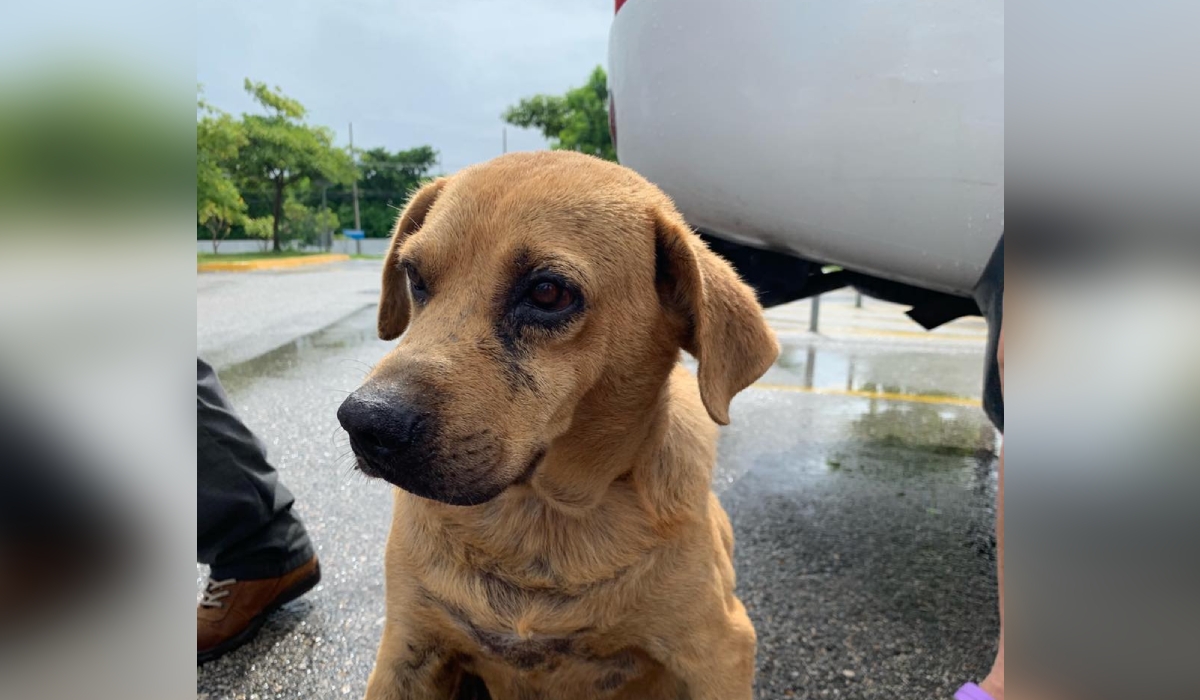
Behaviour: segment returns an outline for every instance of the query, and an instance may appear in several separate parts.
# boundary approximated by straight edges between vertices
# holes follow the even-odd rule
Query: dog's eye
[[[420,303],[424,303],[428,298],[429,292],[425,282],[417,272],[411,265],[404,265],[414,300]]]
[[[571,305],[574,300],[574,296],[571,291],[552,281],[543,281],[534,285],[528,293],[527,297],[530,303],[541,310],[553,312],[562,311]]]

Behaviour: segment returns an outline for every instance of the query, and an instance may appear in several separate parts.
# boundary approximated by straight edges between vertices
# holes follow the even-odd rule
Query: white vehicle
[[[928,308],[942,307],[921,321],[928,326],[964,313],[979,313],[972,296],[1002,236],[1004,213],[1004,3],[1000,0],[960,2],[845,0],[617,0],[609,50],[610,121],[620,162],[642,173],[672,197],[688,221],[758,289],[765,305],[785,302],[849,284],[877,296]],[[845,272],[821,274],[831,264]]]

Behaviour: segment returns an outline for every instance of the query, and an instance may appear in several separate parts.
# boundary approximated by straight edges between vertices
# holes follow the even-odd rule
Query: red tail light
[[[614,13],[619,12],[621,8],[627,0],[615,0],[615,8]]]

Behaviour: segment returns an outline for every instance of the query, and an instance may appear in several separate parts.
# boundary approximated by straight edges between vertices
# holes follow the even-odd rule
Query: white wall
[[[269,250],[269,241],[265,248],[261,242],[253,240],[227,240],[220,243],[218,250],[219,254],[232,254],[251,253]],[[361,240],[361,253],[365,255],[382,255],[386,253],[389,239],[381,238],[369,238]],[[355,240],[335,240],[330,253],[356,254]],[[197,252],[202,253],[212,253],[212,248],[211,240],[198,239],[197,244]],[[319,249],[313,247],[305,249],[314,251]]]

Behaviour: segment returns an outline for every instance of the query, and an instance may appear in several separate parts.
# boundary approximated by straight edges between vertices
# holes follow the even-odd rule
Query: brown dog
[[[363,472],[398,485],[386,562],[387,621],[366,696],[371,700],[418,700],[489,696],[495,700],[645,699],[748,700],[752,695],[755,631],[734,591],[731,526],[710,488],[718,424],[727,424],[730,399],[762,375],[779,350],[751,290],[689,230],[665,194],[628,169],[574,152],[511,154],[428,184],[414,195],[396,225],[384,272],[377,328],[382,339],[403,338],[338,410]],[[699,359],[698,380],[677,364],[681,347]]]

